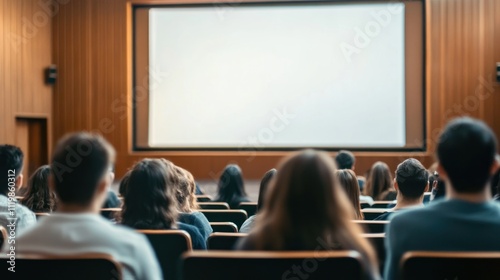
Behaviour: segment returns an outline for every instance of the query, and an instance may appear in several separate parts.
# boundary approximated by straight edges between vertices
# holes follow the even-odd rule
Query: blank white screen
[[[378,23],[373,13],[388,10],[388,3],[371,4],[301,4],[222,7],[171,7],[151,8],[149,18],[150,70],[157,74],[150,78],[149,143],[151,147],[204,147],[271,147],[403,147],[405,143],[405,109],[404,4],[399,3],[400,13],[391,13],[390,20]],[[367,46],[356,44],[356,27],[365,32],[370,23],[372,33]],[[356,52],[348,56],[341,48],[347,44],[356,47]],[[285,111],[290,117],[283,117]]]

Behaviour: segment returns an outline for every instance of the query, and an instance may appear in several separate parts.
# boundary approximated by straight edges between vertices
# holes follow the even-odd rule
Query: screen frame
[[[346,149],[357,152],[426,152],[428,147],[427,142],[427,95],[427,52],[426,48],[427,42],[427,35],[426,0],[399,0],[395,1],[385,0],[330,0],[320,1],[316,0],[310,1],[303,0],[293,1],[287,0],[281,1],[277,0],[265,1],[244,1],[238,2],[234,1],[220,2],[205,2],[205,0],[191,2],[185,0],[180,3],[132,3],[131,7],[132,17],[132,59],[131,63],[132,69],[132,90],[131,99],[132,109],[131,116],[132,120],[131,124],[132,152],[156,152],[209,151],[221,151],[248,152],[261,151],[278,152],[291,151],[310,148],[333,152]],[[173,7],[213,7],[218,3],[226,5],[251,6],[299,4],[351,3],[353,2],[362,4],[398,2],[397,3],[417,2],[421,4],[421,29],[422,33],[421,44],[421,96],[421,100],[422,104],[421,109],[421,130],[422,139],[415,139],[415,141],[421,145],[400,147],[317,147],[313,146],[293,147],[150,147],[146,147],[138,144],[137,138],[138,134],[137,109],[136,101],[137,91],[137,75],[136,71],[137,51],[136,38],[137,34],[136,25],[136,13],[138,9],[150,8]],[[408,108],[407,97],[405,92],[405,107]],[[405,123],[408,124],[408,114],[405,113]],[[408,130],[406,130],[406,137],[408,137]],[[408,138],[405,143],[408,145]],[[405,71],[405,76],[409,75]],[[407,59],[404,60],[406,65]]]

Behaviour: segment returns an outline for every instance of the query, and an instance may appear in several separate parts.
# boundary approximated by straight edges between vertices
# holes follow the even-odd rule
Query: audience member
[[[130,170],[126,172],[122,178],[122,179],[119,184],[119,193],[121,197],[125,197],[126,196],[128,181],[130,174],[131,171]]]
[[[498,168],[499,164],[495,159],[497,141],[493,133],[483,122],[469,118],[458,118],[448,124],[440,136],[437,146],[438,171],[440,176],[446,183],[447,198],[418,209],[410,210],[394,215],[387,229],[386,244],[387,257],[386,262],[385,277],[390,280],[399,278],[400,261],[403,254],[409,251],[500,251],[500,206],[491,200],[490,191],[487,186],[491,177]]]
[[[500,169],[492,176],[491,183],[491,188],[492,196],[495,201],[500,201]],[[500,159],[499,160],[500,162]]]
[[[215,202],[225,202],[229,204],[230,208],[237,209],[241,202],[250,202],[245,191],[242,173],[240,167],[233,164],[229,164],[224,170],[222,174],[218,183],[218,193]]]
[[[367,180],[365,194],[372,197],[373,199],[381,201],[386,201],[395,200],[397,194],[393,187],[392,177],[390,173],[389,167],[383,162],[378,161],[374,163],[370,171],[370,174]]]
[[[259,211],[261,210],[264,204],[264,201],[268,187],[271,181],[276,174],[277,173],[276,169],[271,169],[265,173],[260,183],[259,193],[257,207],[256,214],[249,217],[242,225],[239,231],[240,232],[245,233],[249,233],[254,227],[255,220]]]
[[[9,232],[13,230],[19,233],[36,223],[36,219],[35,214],[26,207],[18,203],[15,197],[16,190],[18,190],[23,185],[23,177],[22,173],[24,156],[22,151],[18,147],[10,145],[0,145],[0,199],[0,225],[6,228]]]
[[[257,218],[256,226],[249,236],[243,239],[237,244],[237,248],[244,250],[274,250],[278,251],[289,250],[333,250],[337,249],[356,250],[362,255],[366,271],[370,278],[378,278],[377,263],[374,252],[368,241],[361,237],[362,228],[351,222],[354,214],[345,193],[334,178],[335,166],[328,154],[311,150],[307,150],[287,156],[278,168],[279,172],[268,190],[262,211]]]
[[[31,176],[28,181],[27,189],[25,195],[21,201],[21,203],[34,212],[41,213],[50,213],[56,209],[56,197],[54,193],[50,188],[48,183],[50,171],[50,165],[43,165],[36,170]]]
[[[58,207],[56,212],[40,220],[37,224],[18,236],[16,242],[16,253],[34,253],[56,255],[71,255],[79,253],[102,253],[111,255],[116,261],[122,265],[124,279],[162,279],[162,274],[154,253],[148,241],[144,236],[124,227],[113,225],[99,215],[100,209],[106,197],[107,191],[111,183],[110,168],[113,164],[115,152],[111,145],[101,137],[86,133],[78,133],[67,136],[60,140],[55,149],[51,163],[51,178],[58,201]]]
[[[429,181],[432,182],[431,198],[429,199],[432,201],[437,201],[442,198],[446,197],[446,191],[445,182],[439,178],[439,174],[436,170],[432,176],[432,180],[430,177]]]
[[[340,150],[336,156],[335,159],[337,166],[337,168],[341,170],[344,169],[349,169],[354,171],[355,167],[355,158],[354,154],[349,151],[345,150]],[[361,192],[363,192],[365,183],[365,178],[361,177],[357,177],[358,185]]]
[[[182,223],[176,223],[178,215],[177,204],[174,193],[175,187],[171,182],[171,178],[175,177],[173,166],[165,164],[166,160],[156,159],[143,159],[134,165],[128,178],[127,191],[124,200],[121,216],[121,223],[136,229],[178,229],[185,230],[191,236],[192,244],[194,249],[206,249],[205,241],[197,228],[193,226]]]
[[[115,192],[110,189],[108,189],[107,196],[105,201],[102,206],[102,208],[118,208],[121,206],[121,202]],[[111,168],[110,171],[110,175],[112,179],[111,181],[113,182],[115,177],[114,168]]]
[[[177,203],[179,214],[178,221],[190,225],[195,226],[200,232],[205,242],[213,231],[213,230],[209,222],[203,213],[197,211],[198,207],[196,196],[196,184],[194,178],[190,172],[177,166],[174,166],[175,175],[178,176],[178,183],[175,187]]]
[[[379,216],[374,220],[389,220],[390,216],[396,211],[400,211],[400,210],[423,206],[424,191],[427,191],[429,184],[428,177],[428,173],[424,166],[417,160],[413,158],[410,158],[399,164],[396,171],[394,186],[397,191],[397,201],[396,206],[386,213]]]
[[[355,174],[352,170],[348,169],[344,169],[342,170],[336,170],[335,174],[338,181],[343,188],[347,195],[353,208],[356,220],[363,220],[364,216],[361,210],[360,197],[360,193],[357,179]]]

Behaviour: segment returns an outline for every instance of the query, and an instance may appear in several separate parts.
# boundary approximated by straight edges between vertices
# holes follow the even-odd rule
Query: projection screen
[[[326,149],[346,148],[360,150],[408,150],[423,149],[424,129],[424,48],[423,3],[419,1],[380,1],[364,2],[339,2],[257,3],[190,5],[138,6],[134,8],[134,145],[135,149],[226,149],[231,150],[260,148],[270,150],[293,149],[312,147]]]

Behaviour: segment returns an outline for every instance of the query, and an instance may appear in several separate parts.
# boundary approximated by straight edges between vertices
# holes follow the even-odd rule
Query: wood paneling
[[[54,113],[54,140],[66,133],[78,130],[94,130],[100,132],[114,145],[118,152],[117,171],[118,178],[135,161],[145,157],[165,157],[190,170],[200,179],[215,179],[227,163],[236,163],[241,165],[247,178],[259,178],[268,169],[274,166],[285,153],[277,152],[154,152],[131,153],[131,100],[132,58],[131,35],[131,0],[81,0],[72,1],[60,6],[60,11],[53,20],[53,57],[60,70],[60,79],[55,88]],[[377,160],[384,160],[393,168],[402,160],[411,156],[419,158],[428,166],[433,160],[433,152],[439,131],[450,118],[461,115],[468,115],[480,118],[488,123],[500,138],[500,89],[494,78],[495,61],[500,61],[500,0],[427,0],[427,66],[426,73],[427,143],[428,151],[416,153],[357,153],[357,172],[362,173]],[[166,3],[164,1],[137,0],[133,3]]]
[[[0,0],[0,128],[0,143],[16,144],[26,151],[28,147],[29,130],[26,122],[15,120],[19,118],[39,118],[46,119],[48,126],[49,143],[52,142],[51,138],[52,90],[51,86],[45,84],[44,77],[44,69],[52,63],[51,50],[52,46],[51,33],[51,23],[54,12],[50,1],[28,0]],[[46,150],[50,148],[45,140]]]

